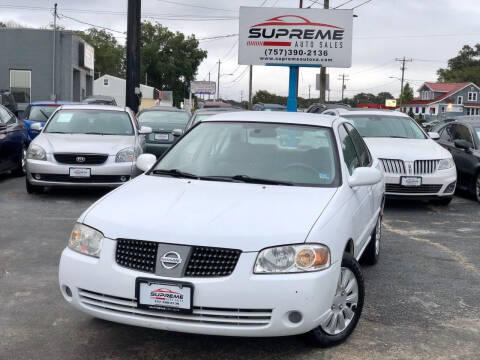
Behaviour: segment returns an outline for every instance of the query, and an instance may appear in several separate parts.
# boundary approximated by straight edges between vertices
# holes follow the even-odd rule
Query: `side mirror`
[[[433,140],[437,140],[440,139],[440,135],[436,132],[428,132],[429,137]]]
[[[182,129],[176,129],[172,130],[172,132],[173,136],[178,137],[182,136],[184,132],[183,131]]]
[[[379,183],[382,179],[382,173],[378,169],[369,167],[360,167],[355,169],[352,175],[349,179],[349,184],[351,188],[362,186],[373,185]]]
[[[42,130],[43,126],[43,124],[38,122],[35,123],[30,126],[30,130],[35,131],[41,132],[40,131]]]
[[[460,139],[458,139],[454,141],[454,144],[456,148],[462,149],[466,151],[468,151],[472,148],[472,144],[468,141]]]
[[[141,126],[138,132],[139,134],[144,135],[151,134],[152,132],[152,128],[150,127],[145,126]]]
[[[155,163],[157,159],[156,159],[155,155],[146,153],[145,154],[141,154],[137,159],[136,164],[136,166],[140,171],[145,172],[149,170]]]

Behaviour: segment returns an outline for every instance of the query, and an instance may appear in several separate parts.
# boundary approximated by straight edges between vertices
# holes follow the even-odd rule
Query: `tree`
[[[171,32],[165,27],[158,23],[142,22],[141,47],[141,68],[142,80],[147,73],[148,75],[148,84],[162,90],[172,90],[174,97],[174,104],[178,105],[184,98],[188,97],[189,86],[190,82],[194,79],[200,64],[207,56],[207,52],[199,48],[199,43],[193,34],[187,37],[183,34],[179,32]]]
[[[386,101],[386,100],[390,99],[394,99],[394,97],[391,93],[387,92],[381,92],[377,94],[375,103],[378,104],[385,105]]]
[[[252,104],[259,103],[264,103],[273,104],[286,105],[286,97],[283,97],[269,92],[265,90],[258,90],[255,94],[252,99]]]
[[[461,49],[456,57],[452,58],[448,61],[448,67],[445,69],[442,68],[437,71],[438,81],[445,82],[473,82],[480,85],[480,43],[473,48],[467,45],[466,45]]]
[[[1,22],[0,23],[0,28],[6,28],[7,26],[5,23]]]
[[[103,75],[106,74],[119,77],[125,77],[125,48],[119,44],[114,36],[105,30],[99,30],[94,28],[90,28],[84,32],[82,31],[77,31],[76,34],[78,35],[95,49],[95,73]]]
[[[414,96],[414,92],[412,88],[410,87],[409,83],[406,83],[404,86],[402,93],[398,101],[399,104],[403,104],[413,100]]]

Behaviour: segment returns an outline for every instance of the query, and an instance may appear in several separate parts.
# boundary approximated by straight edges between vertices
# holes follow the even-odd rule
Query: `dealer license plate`
[[[401,180],[401,184],[402,186],[411,187],[417,187],[421,186],[422,182],[422,178],[420,177],[402,177]]]
[[[81,178],[86,178],[90,177],[90,171],[92,171],[88,168],[71,168],[70,167],[69,172],[70,177]]]
[[[168,283],[144,280],[137,280],[137,291],[138,307],[159,310],[191,312],[193,300],[192,293],[192,286],[187,284],[173,283]]]
[[[169,134],[160,133],[156,133],[158,134],[155,134],[155,140],[166,141],[170,140],[169,139]]]

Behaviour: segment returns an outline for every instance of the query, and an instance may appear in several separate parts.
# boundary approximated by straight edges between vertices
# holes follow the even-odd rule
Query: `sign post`
[[[290,67],[289,76],[289,95],[287,101],[287,111],[297,111],[296,87],[299,67],[302,66],[319,68],[323,66],[334,67],[351,67],[353,20],[353,10],[304,9],[292,8],[270,8],[240,7],[239,34],[239,64],[244,65],[286,66]]]

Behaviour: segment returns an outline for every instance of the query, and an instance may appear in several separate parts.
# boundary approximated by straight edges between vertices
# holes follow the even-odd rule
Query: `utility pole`
[[[127,60],[126,83],[126,106],[130,107],[135,113],[138,112],[140,96],[140,42],[141,20],[141,0],[128,0],[127,38]]]
[[[407,62],[411,62],[414,60],[412,59],[406,59],[405,55],[402,60],[402,58],[396,58],[395,60],[402,63],[401,70],[402,72],[401,81],[400,100],[404,99],[403,98],[403,91],[404,77],[404,73],[406,69],[405,64]]]
[[[220,97],[220,70],[221,62],[219,58],[218,63],[218,70],[217,87],[217,99],[215,100],[219,101]]]
[[[341,97],[343,103],[344,97],[344,91],[346,88],[345,82],[349,80],[347,75],[343,73],[342,75],[338,77],[339,78],[337,79],[342,81],[342,95]]]
[[[148,73],[145,73],[145,85],[148,86]]]
[[[299,76],[297,77],[296,90],[296,96],[298,99],[298,94],[299,80]],[[299,0],[299,8],[303,8],[303,0]],[[298,68],[298,72],[300,72],[300,68]]]
[[[252,90],[253,72],[253,67],[251,64],[249,67],[249,92],[248,109],[251,110],[252,110],[253,106],[252,101]]]
[[[210,83],[211,79],[211,74],[209,71],[208,76],[208,80]],[[208,96],[208,100],[210,100],[210,98],[211,94],[209,92]]]
[[[311,85],[308,86],[309,89],[308,96],[309,101],[311,97]]]
[[[54,101],[56,100],[55,87],[55,80],[56,60],[56,30],[57,10],[57,3],[55,3],[54,6],[54,12],[53,33],[53,44],[52,65],[52,89],[51,100]]]
[[[240,99],[242,104],[243,100],[243,90],[241,90]]]
[[[324,104],[326,99],[326,82],[327,84],[326,77],[326,69],[323,65],[320,69],[320,103]],[[324,9],[329,9],[329,0],[324,0]]]

